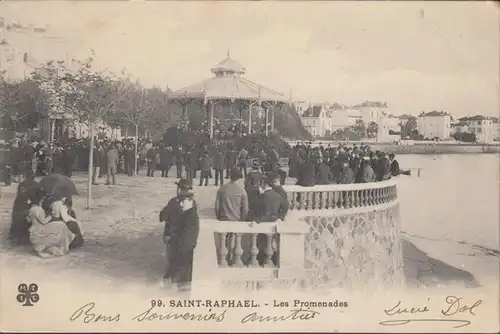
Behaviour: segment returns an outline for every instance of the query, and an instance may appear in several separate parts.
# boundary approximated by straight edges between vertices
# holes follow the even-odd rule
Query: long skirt
[[[45,225],[39,224],[33,225],[30,229],[30,240],[34,249],[38,256],[43,257],[52,257],[61,256],[65,254],[69,251],[71,242],[74,240],[75,236],[63,221],[53,221]]]

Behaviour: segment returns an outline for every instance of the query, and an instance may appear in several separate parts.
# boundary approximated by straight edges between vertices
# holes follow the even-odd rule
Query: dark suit
[[[193,203],[193,207],[187,211],[183,211],[180,205],[181,198],[175,197],[169,201],[166,207],[160,212],[159,217],[160,222],[165,222],[164,236],[170,237],[167,246],[167,271],[165,277],[171,278],[173,282],[181,285],[190,284],[192,277],[193,254],[196,246],[199,232],[199,219],[196,202]]]

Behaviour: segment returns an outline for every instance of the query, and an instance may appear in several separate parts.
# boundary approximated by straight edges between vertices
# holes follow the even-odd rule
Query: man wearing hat
[[[261,165],[260,161],[257,159],[252,159],[252,170],[247,175],[245,181],[245,189],[248,195],[249,208],[248,219],[251,221],[255,219],[258,210],[260,193],[259,194],[259,189],[263,176],[262,172],[260,171]]]
[[[167,249],[167,257],[166,271],[164,279],[169,279],[178,286],[179,290],[185,291],[188,290],[192,277],[192,271],[193,255],[197,242],[199,231],[199,217],[197,211],[197,206],[195,201],[191,183],[187,179],[182,179],[176,182],[177,188],[177,196],[171,199],[160,213],[159,218],[160,222],[165,222],[165,226],[163,239]]]

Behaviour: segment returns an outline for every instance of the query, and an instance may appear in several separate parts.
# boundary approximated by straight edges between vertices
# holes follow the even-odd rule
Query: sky
[[[96,66],[119,72],[123,68],[146,86],[168,87],[175,90],[211,77],[210,68],[225,58],[228,48],[232,57],[247,69],[246,78],[288,95],[292,92],[292,99],[319,102],[328,101],[351,105],[366,101],[386,101],[394,114],[417,114],[423,111],[442,110],[458,116],[481,114],[500,117],[499,77],[500,7],[491,2],[294,2],[249,2],[99,1],[27,1],[18,0],[0,3],[0,14],[10,20],[42,26],[49,25],[51,30],[67,38],[68,43],[55,47],[37,47],[37,54],[67,53],[83,59],[93,49],[96,54]]]

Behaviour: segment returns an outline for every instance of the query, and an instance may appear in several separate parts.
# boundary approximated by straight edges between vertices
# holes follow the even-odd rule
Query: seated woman
[[[17,190],[17,194],[13,205],[11,225],[8,238],[14,245],[20,245],[29,244],[29,231],[30,225],[26,218],[30,209],[29,199],[36,190],[40,188],[38,184],[35,180],[35,174],[30,170],[25,173],[25,180],[20,183]]]
[[[80,225],[76,219],[76,215],[72,209],[72,201],[71,197],[63,197],[61,198],[56,198],[52,203],[50,207],[50,214],[52,217],[52,222],[57,221],[61,221],[65,223],[69,229],[75,236],[69,247],[72,249],[80,247],[83,245],[84,241]]]
[[[47,216],[41,205],[43,200],[44,200],[45,194],[42,189],[37,189],[30,196],[31,205],[27,219],[31,224],[29,231],[29,238],[34,249],[38,256],[46,258],[49,257],[61,256],[67,253],[70,247],[70,243],[74,240],[75,236],[69,229],[63,221],[52,221],[52,216]]]

